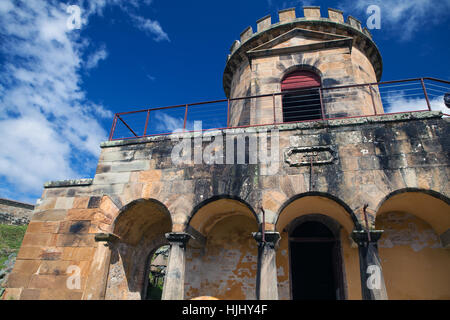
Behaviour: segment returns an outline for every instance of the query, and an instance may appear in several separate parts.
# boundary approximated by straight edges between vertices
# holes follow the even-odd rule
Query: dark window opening
[[[293,122],[309,120],[316,120],[322,118],[322,113],[319,86],[321,86],[320,77],[314,73],[309,71],[300,70],[291,73],[285,77],[281,84],[283,112],[283,122]]]
[[[339,243],[335,238],[331,231],[323,223],[312,221],[308,221],[303,223],[294,229],[289,238],[290,243],[291,275],[292,296],[293,300],[334,300],[343,299],[340,273],[342,273],[339,251]]]
[[[318,89],[313,89],[309,90],[304,90],[291,93],[283,93],[282,104],[283,102],[283,116],[284,122],[293,122],[309,120],[314,120],[321,119],[320,93]]]

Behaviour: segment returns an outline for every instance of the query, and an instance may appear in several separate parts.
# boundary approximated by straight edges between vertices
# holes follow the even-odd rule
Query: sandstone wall
[[[328,9],[329,18],[320,18],[320,9],[316,8],[312,9],[304,7],[304,18],[296,16],[295,8],[279,12],[280,22],[276,24],[271,24],[271,17],[267,16],[257,22],[257,32],[253,34],[253,30],[250,26],[241,33],[240,41],[235,42],[230,50],[224,75],[224,87],[226,95],[232,99],[242,97],[277,93],[281,92],[280,83],[288,73],[298,69],[312,70],[322,77],[322,88],[356,84],[375,83],[381,80],[381,57],[367,29],[362,29],[360,22],[350,16],[346,24],[341,11]],[[383,113],[383,108],[377,87],[358,87],[323,91],[323,103],[325,107],[325,117],[332,118],[347,116],[370,115],[376,110],[378,114]],[[276,96],[274,102],[272,97],[263,98],[230,100],[230,126],[238,126],[253,124],[266,124],[283,122],[281,96]]]
[[[231,297],[252,299],[255,251],[247,232],[234,246],[227,237],[228,221],[220,218],[247,207],[257,215],[247,214],[254,227],[262,221],[260,205],[266,210],[266,230],[276,230],[283,234],[277,259],[279,274],[279,294],[281,298],[289,298],[288,270],[285,227],[297,216],[315,213],[328,215],[342,226],[341,237],[348,298],[360,298],[357,248],[347,235],[362,224],[362,206],[367,202],[372,226],[378,210],[412,211],[434,227],[440,248],[444,246],[450,223],[445,217],[450,216],[448,201],[450,191],[448,183],[450,172],[448,165],[449,128],[447,119],[441,119],[436,111],[410,114],[279,125],[279,170],[272,174],[265,172],[266,165],[253,164],[173,165],[171,158],[172,148],[179,143],[165,136],[103,143],[96,175],[93,180],[48,183],[27,231],[4,297],[51,299],[82,299],[112,298],[135,299],[141,297],[145,275],[145,261],[152,250],[163,243],[162,235],[170,229],[174,232],[185,231],[188,225],[194,225],[206,238],[203,254],[188,249],[186,284],[186,297],[209,293],[225,298]],[[440,205],[432,204],[435,210],[424,214],[425,208],[406,207],[412,201],[396,202],[397,207],[381,206],[396,193],[426,193]],[[77,265],[81,271],[81,288],[74,290],[66,289],[69,265]],[[220,243],[228,250],[230,261],[239,261],[219,268],[207,259],[219,255]],[[241,205],[232,210],[221,205],[210,207],[193,223],[203,204],[213,204],[224,198],[232,199]],[[95,233],[114,232],[118,237],[113,247],[105,247],[104,242],[95,242]],[[193,277],[200,265],[206,273],[217,268],[209,284],[204,278]],[[255,131],[265,128],[224,130],[228,133],[262,134]],[[210,213],[214,218],[205,230],[201,223]],[[232,280],[228,284],[233,293],[228,296],[222,279]],[[308,159],[315,152],[317,158],[310,168]],[[160,237],[162,241],[142,236],[148,233]],[[430,253],[430,265],[440,262]],[[304,211],[292,210],[298,205]],[[448,297],[448,291],[438,294]],[[313,146],[326,148],[312,150]],[[299,205],[308,200],[308,206]],[[248,232],[254,231],[249,223]],[[210,144],[204,141],[203,149]],[[436,221],[430,220],[437,214]]]

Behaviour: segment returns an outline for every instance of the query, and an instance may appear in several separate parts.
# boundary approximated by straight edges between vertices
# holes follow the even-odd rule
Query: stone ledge
[[[26,203],[8,199],[0,198],[0,204],[21,208],[33,210],[35,206],[31,204]]]
[[[424,112],[402,113],[372,116],[364,116],[356,118],[346,118],[330,120],[321,120],[305,122],[265,125],[257,125],[250,127],[202,131],[204,136],[212,136],[220,133],[225,134],[249,134],[262,132],[266,132],[271,130],[288,131],[293,130],[320,129],[330,127],[340,127],[360,125],[375,123],[394,122],[398,122],[414,120],[420,120],[438,118],[442,118],[443,114],[439,111],[422,111]],[[149,143],[170,140],[172,136],[179,138],[179,139],[197,136],[201,132],[187,132],[185,133],[177,133],[173,135],[161,135],[148,137],[110,141],[101,142],[100,148],[106,148]],[[68,180],[72,182],[77,180]]]
[[[87,179],[83,179],[67,180],[51,181],[44,183],[44,188],[53,188],[64,187],[83,186],[88,186],[92,184],[93,183],[93,179],[89,178]]]

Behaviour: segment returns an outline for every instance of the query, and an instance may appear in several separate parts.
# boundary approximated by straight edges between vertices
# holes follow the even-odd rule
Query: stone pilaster
[[[264,241],[263,241],[261,232],[257,232],[253,233],[253,237],[258,243],[258,255],[257,274],[256,295],[258,300],[278,300],[277,272],[276,263],[276,250],[280,235],[278,232],[268,231],[264,233]]]
[[[87,279],[86,289],[82,297],[83,300],[104,300],[105,296],[108,278],[108,273],[110,265],[111,253],[115,245],[120,239],[115,235],[111,233],[99,233],[95,235],[95,240],[98,244],[89,270],[89,275]]]
[[[174,233],[172,232],[165,235],[170,244],[170,251],[162,296],[162,300],[183,300],[184,298],[185,261],[185,253],[186,245],[191,237],[188,233]]]
[[[383,275],[381,264],[378,252],[377,242],[380,238],[384,230],[370,230],[370,242],[369,239],[368,232],[364,230],[354,230],[351,235],[353,240],[358,244],[360,265],[360,270],[362,294],[363,300],[387,300],[388,298]]]

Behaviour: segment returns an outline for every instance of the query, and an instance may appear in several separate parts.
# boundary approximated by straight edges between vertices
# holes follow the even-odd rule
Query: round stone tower
[[[382,106],[377,86],[364,86],[337,88],[336,87],[379,82],[382,74],[382,57],[367,28],[363,28],[358,20],[350,16],[345,23],[342,11],[328,8],[328,18],[321,18],[320,7],[304,7],[304,17],[297,18],[295,8],[279,11],[279,23],[272,24],[270,15],[257,20],[257,33],[250,26],[240,34],[240,41],[236,40],[230,49],[223,77],[223,84],[226,97],[231,99],[229,125],[233,126],[289,122],[327,118],[367,115],[384,112]],[[268,95],[256,98],[243,98],[241,97]]]

